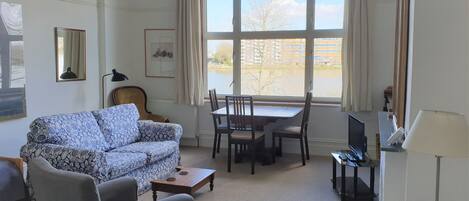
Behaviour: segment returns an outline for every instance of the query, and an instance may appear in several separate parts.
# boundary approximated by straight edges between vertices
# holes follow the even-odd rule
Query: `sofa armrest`
[[[138,125],[141,136],[141,141],[174,141],[178,143],[179,145],[179,142],[182,136],[183,132],[181,125],[168,123],[162,123],[150,121],[138,121]]]
[[[43,144],[32,143],[24,145],[21,149],[21,156],[27,163],[32,159],[40,157],[44,158],[46,160],[54,167],[61,170],[69,171],[86,174],[91,176],[95,178],[98,183],[100,183],[107,180],[108,172],[104,152],[90,150],[76,149],[68,147],[58,145],[50,144]]]
[[[137,193],[138,187],[137,183],[134,178],[128,177],[123,177],[102,183],[97,186],[101,200],[102,201],[136,201],[138,200]]]

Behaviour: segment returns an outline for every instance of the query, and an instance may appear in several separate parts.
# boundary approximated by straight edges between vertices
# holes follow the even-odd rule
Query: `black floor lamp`
[[[125,75],[116,71],[116,69],[114,69],[113,68],[112,73],[106,74],[102,76],[102,108],[106,107],[105,106],[105,92],[104,85],[105,77],[112,75],[112,77],[111,81],[114,82],[119,82],[123,81],[128,80],[128,77]]]

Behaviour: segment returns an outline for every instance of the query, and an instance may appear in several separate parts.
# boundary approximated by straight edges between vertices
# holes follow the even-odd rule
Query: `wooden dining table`
[[[295,117],[302,112],[303,108],[302,107],[292,106],[280,106],[258,105],[254,105],[253,107],[254,111],[254,115],[253,115],[255,119],[266,119],[275,120],[293,118]],[[228,108],[224,107],[212,112],[212,115],[219,116],[226,116],[227,112],[226,111],[227,109]],[[246,109],[246,115],[250,115],[250,109]],[[233,109],[230,109],[230,115],[233,111]],[[229,108],[232,108],[231,104]]]
[[[299,106],[290,106],[280,105],[276,106],[268,105],[254,105],[253,108],[254,113],[253,115],[256,126],[256,130],[260,131],[264,131],[265,126],[269,124],[273,124],[281,120],[289,119],[294,118],[300,114],[303,110],[303,107]],[[261,155],[261,158],[263,165],[268,165],[272,163],[271,151],[270,151],[264,147],[257,152]],[[227,107],[223,107],[210,113],[215,116],[227,116]],[[249,116],[251,115],[249,107],[245,109],[246,113],[245,116]],[[230,114],[232,114],[233,110],[230,104]]]

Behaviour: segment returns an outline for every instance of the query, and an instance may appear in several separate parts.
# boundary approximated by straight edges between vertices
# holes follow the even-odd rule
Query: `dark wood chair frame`
[[[247,145],[250,153],[251,163],[251,174],[255,174],[255,169],[256,155],[257,145],[261,145],[263,148],[264,142],[264,135],[257,138],[256,137],[254,114],[253,99],[251,96],[226,96],[225,99],[226,104],[227,120],[228,128],[233,131],[228,134],[228,172],[231,172],[231,165],[232,145],[235,144],[235,157],[238,153],[238,144],[241,148]],[[251,134],[246,134],[247,138],[234,138],[232,133],[237,131],[245,132]],[[233,111],[229,112],[231,108]]]
[[[221,126],[223,122],[220,116],[212,115],[215,133],[214,132],[214,137],[212,154],[212,158],[215,158],[216,153],[220,153],[220,150],[221,138],[223,134],[228,134],[232,131],[226,127],[221,127]],[[215,89],[211,89],[210,91],[209,89],[209,95],[211,107],[212,112],[213,112],[219,109],[219,107],[216,90]]]
[[[119,87],[113,90],[112,93],[112,98],[113,104],[117,104],[117,96],[116,92],[121,89],[137,89],[141,91],[143,93],[145,102],[144,105],[145,111],[150,114],[154,114],[148,110],[148,97],[144,89],[140,87],[136,86],[122,86],[124,87]],[[165,117],[165,123],[169,123],[170,122],[168,118]]]
[[[310,111],[311,106],[312,94],[313,93],[309,92],[306,95],[305,103],[302,120],[300,133],[298,134],[292,134],[288,133],[276,132],[275,129],[272,133],[272,160],[275,164],[276,153],[277,154],[276,142],[275,138],[279,138],[279,146],[278,153],[279,151],[279,156],[282,156],[282,138],[291,138],[298,139],[300,140],[300,144],[302,160],[302,165],[306,165],[305,156],[305,147],[306,149],[306,156],[307,160],[310,160],[310,156],[308,142],[308,138],[307,133],[309,121]]]

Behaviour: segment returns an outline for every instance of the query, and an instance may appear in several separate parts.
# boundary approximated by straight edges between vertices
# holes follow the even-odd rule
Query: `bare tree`
[[[243,15],[243,21],[242,25],[244,30],[251,31],[258,31],[279,30],[285,28],[288,24],[288,20],[282,14],[282,9],[286,9],[279,6],[280,5],[275,2],[279,0],[249,0],[248,2],[250,10]]]
[[[280,30],[284,28],[288,25],[288,20],[282,14],[282,9],[276,1],[279,0],[250,0],[248,7],[251,9],[243,15],[243,30],[250,31],[259,31]],[[256,43],[256,47],[260,50],[258,56],[261,62],[255,65],[255,72],[248,71],[247,73],[254,83],[248,85],[254,93],[256,95],[260,95],[270,87],[272,87],[275,81],[278,77],[273,70],[270,70],[267,61],[270,55],[266,53],[274,51],[267,43],[272,43],[275,41],[265,41],[261,43]]]

